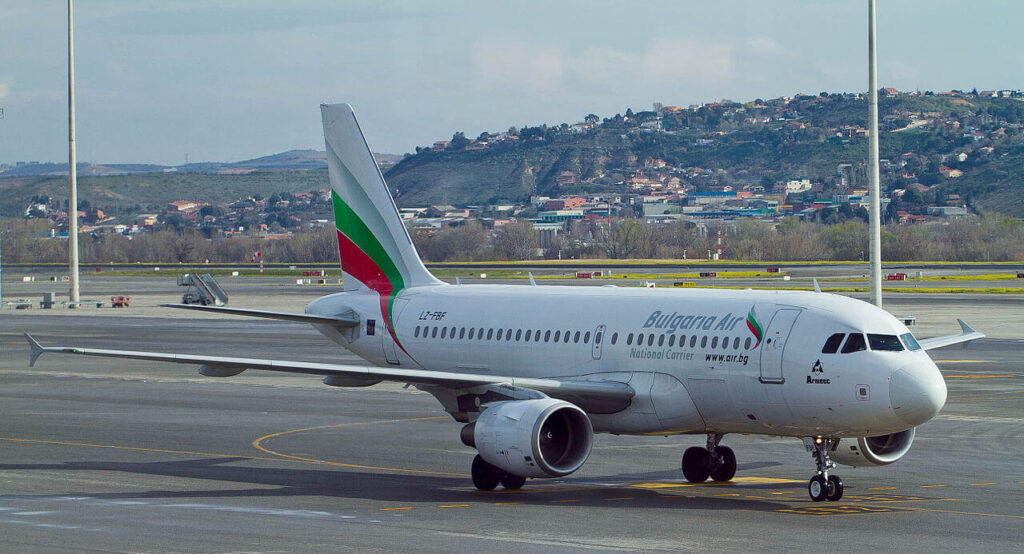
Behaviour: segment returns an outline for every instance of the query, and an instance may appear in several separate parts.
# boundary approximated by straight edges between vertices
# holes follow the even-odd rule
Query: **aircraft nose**
[[[894,412],[899,418],[912,426],[917,426],[933,418],[944,405],[947,395],[947,390],[941,374],[937,368],[933,366],[931,368],[913,367],[905,367],[895,371],[890,380],[890,404]]]

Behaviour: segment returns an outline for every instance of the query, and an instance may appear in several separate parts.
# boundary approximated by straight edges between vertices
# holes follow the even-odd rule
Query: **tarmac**
[[[688,484],[678,468],[684,448],[703,443],[703,437],[655,437],[597,436],[593,454],[580,471],[560,480],[530,480],[522,491],[476,492],[467,475],[474,452],[460,443],[458,428],[431,396],[393,384],[355,390],[326,387],[315,377],[250,372],[228,379],[204,378],[189,366],[47,354],[30,370],[24,330],[47,344],[247,356],[354,364],[360,361],[303,324],[215,317],[155,307],[181,298],[170,274],[167,279],[88,276],[82,289],[98,299],[115,294],[133,295],[132,308],[0,310],[0,548],[6,551],[203,552],[453,551],[536,552],[575,550],[652,551],[773,551],[856,549],[913,552],[956,551],[1019,552],[1024,532],[1024,302],[1022,295],[905,294],[886,296],[891,311],[916,315],[918,337],[958,332],[957,316],[990,336],[965,348],[955,346],[930,352],[945,374],[950,396],[941,414],[919,428],[912,450],[896,464],[875,468],[839,468],[847,492],[840,503],[814,503],[807,497],[806,482],[813,472],[813,461],[798,439],[728,435],[724,441],[739,457],[737,478],[726,484]],[[306,302],[337,287],[295,286],[293,278],[220,280],[231,295],[230,306],[300,311]],[[4,297],[37,295],[39,283],[4,283]]]

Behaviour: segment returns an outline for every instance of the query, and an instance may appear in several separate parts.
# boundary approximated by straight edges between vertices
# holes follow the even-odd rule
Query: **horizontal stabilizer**
[[[174,308],[243,316],[264,318],[315,324],[326,324],[338,327],[355,327],[359,325],[359,319],[355,315],[349,316],[345,315],[331,316],[282,312],[211,306],[180,304],[162,304],[159,306]]]
[[[963,333],[956,335],[951,335],[926,339],[919,339],[918,342],[924,350],[929,350],[946,346],[963,343],[966,344],[973,340],[984,338],[986,335],[974,329],[961,319],[957,319]]]

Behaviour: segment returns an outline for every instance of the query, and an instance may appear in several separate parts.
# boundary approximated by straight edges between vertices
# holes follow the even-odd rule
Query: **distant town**
[[[450,140],[440,140],[404,156],[379,156],[378,160],[398,198],[401,215],[414,235],[425,241],[447,229],[473,223],[494,241],[504,225],[529,223],[537,242],[523,256],[614,255],[598,230],[628,219],[653,227],[680,225],[704,240],[722,231],[735,236],[739,222],[756,221],[774,228],[787,219],[820,225],[866,221],[869,202],[865,156],[854,158],[848,152],[866,153],[867,127],[846,121],[866,120],[866,114],[843,115],[844,106],[866,107],[865,94],[819,93],[737,103],[726,100],[683,108],[655,103],[650,110],[619,114],[603,119],[591,113],[579,122],[480,133],[474,140],[457,131]],[[908,92],[882,88],[880,96],[894,107],[884,111],[879,124],[891,154],[881,159],[882,221],[889,225],[917,225],[975,218],[980,214],[968,192],[961,195],[953,184],[1011,151],[1018,153],[1024,148],[1024,94],[1019,90]],[[196,194],[137,211],[82,202],[79,207],[80,229],[96,238],[109,233],[128,237],[159,230],[195,230],[208,239],[254,237],[271,242],[330,227],[333,214],[325,174],[317,179],[323,187],[249,195],[217,202]],[[496,201],[491,193],[469,202],[437,202],[409,205],[411,194],[401,181],[411,168],[434,162],[457,163],[460,159],[547,145],[573,144],[584,139],[596,144],[628,143],[630,148],[611,148],[600,164],[582,162],[547,168],[547,181],[536,180],[530,196]],[[191,171],[230,176],[269,172],[324,171],[323,152],[298,151],[281,155],[285,161],[261,159],[252,164],[194,164],[192,168],[151,166],[82,166],[81,174],[107,175]],[[692,164],[702,154],[727,145],[729,154],[753,144],[760,148],[799,149],[806,144],[814,147],[814,169],[778,171],[769,160],[728,164],[706,155],[708,163]],[[23,205],[23,218],[48,221],[50,237],[66,237],[66,199],[36,194]],[[32,175],[33,161],[0,166],[0,178]],[[38,175],[66,173],[66,165],[51,164]],[[890,136],[922,148],[894,152],[891,146],[902,144]],[[696,257],[719,255],[702,246]],[[829,166],[820,152],[837,152]]]

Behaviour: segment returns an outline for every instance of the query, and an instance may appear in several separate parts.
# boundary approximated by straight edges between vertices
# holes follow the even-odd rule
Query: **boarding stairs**
[[[202,275],[195,273],[187,273],[178,276],[177,283],[180,286],[185,286],[190,287],[182,297],[182,303],[187,304],[194,304],[224,306],[228,301],[228,296],[214,278],[208,273]]]

